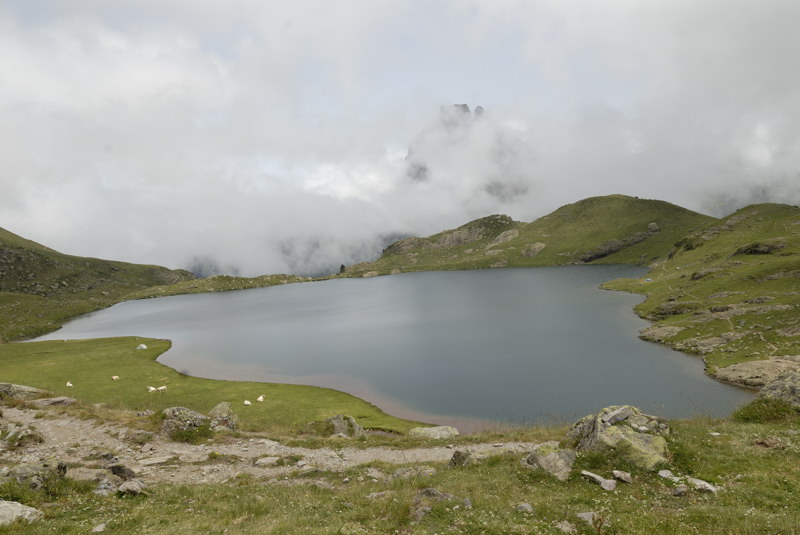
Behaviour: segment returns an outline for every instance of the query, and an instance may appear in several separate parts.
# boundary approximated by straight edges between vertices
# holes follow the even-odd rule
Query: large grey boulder
[[[792,370],[782,374],[775,379],[764,386],[759,393],[759,398],[775,399],[784,400],[800,410],[800,370]]]
[[[39,463],[25,463],[14,466],[8,469],[0,478],[0,484],[5,480],[14,480],[20,484],[35,490],[45,487],[49,482],[61,479],[64,477],[67,471],[67,465],[54,458],[49,458]]]
[[[365,431],[356,421],[353,417],[341,414],[328,418],[333,427],[332,435],[352,437],[353,438],[357,438],[365,435]]]
[[[596,414],[586,416],[574,424],[567,434],[567,443],[580,451],[594,451],[604,453],[615,454],[637,466],[649,470],[667,462],[667,442],[661,435],[668,434],[669,428],[664,419],[644,414],[636,407],[627,405],[606,407]]]
[[[456,428],[449,426],[436,426],[434,427],[416,427],[409,430],[408,435],[413,437],[435,439],[443,439],[452,438],[460,434]]]
[[[225,430],[234,430],[238,428],[240,419],[233,411],[229,402],[221,402],[209,411],[209,416],[211,419],[211,428],[216,431]]]
[[[211,422],[210,418],[200,413],[184,407],[171,407],[164,410],[165,419],[162,425],[162,433],[166,436],[171,437],[175,432],[182,431],[193,430],[205,426],[210,426]]]
[[[561,481],[565,481],[569,478],[576,455],[575,450],[559,448],[559,442],[551,441],[536,446],[532,453],[523,459],[523,465],[528,468],[535,469],[542,469],[549,474]]]
[[[4,526],[10,524],[19,520],[23,520],[29,523],[39,520],[43,516],[42,512],[34,508],[16,502],[10,501],[0,500],[0,526]]]
[[[7,397],[14,399],[33,399],[46,394],[46,391],[39,389],[33,387],[8,383],[0,383],[0,399]]]

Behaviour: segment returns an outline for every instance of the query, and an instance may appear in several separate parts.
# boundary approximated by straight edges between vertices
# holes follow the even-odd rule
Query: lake
[[[158,360],[187,374],[209,378],[310,384],[340,389],[368,400],[395,415],[474,429],[489,425],[567,422],[612,404],[633,404],[650,413],[666,417],[723,416],[752,398],[752,394],[704,376],[702,359],[637,339],[637,331],[649,325],[631,310],[642,296],[597,289],[601,281],[644,274],[644,270],[629,265],[587,266],[413,273],[364,279],[342,279],[230,292],[188,295],[127,302],[75,319],[56,332],[39,339],[84,338],[130,335],[171,339],[174,347]]]

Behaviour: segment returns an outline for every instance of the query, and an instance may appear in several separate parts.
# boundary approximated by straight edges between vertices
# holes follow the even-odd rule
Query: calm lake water
[[[638,330],[648,325],[631,311],[642,296],[597,289],[600,282],[623,276],[641,276],[643,270],[629,266],[562,266],[564,267],[415,273],[365,279],[344,279],[233,292],[189,295],[128,302],[78,318],[44,339],[104,337],[130,335],[172,339],[174,347],[158,360],[189,375],[212,378],[312,384],[340,389],[372,401],[392,414],[475,428],[476,421],[519,424],[570,421],[611,404],[633,404],[648,412],[668,417],[703,415],[723,416],[750,399],[751,394],[705,377],[701,360],[637,338]]]

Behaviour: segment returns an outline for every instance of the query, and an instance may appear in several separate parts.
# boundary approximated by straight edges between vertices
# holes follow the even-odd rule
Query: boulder
[[[523,459],[523,465],[534,470],[540,468],[549,474],[561,481],[566,481],[569,477],[574,462],[576,458],[576,450],[560,448],[558,442],[553,441],[541,444],[535,447],[532,453]]]
[[[162,425],[162,433],[166,436],[171,436],[178,431],[184,431],[196,429],[205,426],[210,426],[211,420],[209,417],[185,407],[171,407],[164,410],[165,419]]]
[[[211,419],[211,426],[214,431],[229,430],[234,430],[238,428],[239,422],[239,418],[233,411],[229,402],[221,402],[209,411],[209,416]]]
[[[597,474],[587,471],[583,470],[580,475],[589,481],[594,483],[598,485],[602,488],[607,491],[613,491],[616,487],[617,483],[615,480],[607,479]]]
[[[759,393],[759,398],[776,399],[786,401],[796,408],[800,409],[800,370],[795,369],[782,374],[775,379],[764,386]]]
[[[0,399],[7,397],[14,399],[20,399],[24,400],[37,398],[47,393],[46,391],[27,386],[8,383],[0,383]]]
[[[644,414],[636,407],[626,405],[606,407],[596,414],[586,416],[574,424],[568,433],[566,442],[578,451],[592,451],[617,455],[638,467],[651,470],[660,464],[667,462],[667,444],[662,435],[670,431],[664,419]]]
[[[42,518],[43,513],[35,508],[24,505],[17,502],[0,500],[0,526],[8,525],[20,520],[30,523]]]
[[[12,448],[23,447],[27,445],[44,442],[44,438],[36,431],[28,427],[24,427],[15,423],[4,425],[0,424],[0,443],[4,442],[8,448]]]
[[[341,414],[328,418],[333,427],[332,435],[355,438],[357,438],[365,435],[365,431],[356,421],[353,417]]]
[[[121,496],[126,495],[130,495],[132,496],[142,494],[146,494],[146,486],[141,480],[137,479],[133,479],[126,481],[118,487],[117,494]]]
[[[456,428],[449,426],[436,426],[434,427],[416,427],[409,430],[408,435],[413,437],[433,439],[445,439],[452,438],[460,434]]]
[[[471,455],[469,451],[463,450],[456,450],[450,460],[449,466],[454,468],[457,467],[464,467],[470,464],[471,459]]]
[[[67,471],[67,465],[53,458],[49,458],[42,462],[37,464],[21,464],[10,468],[3,477],[2,479],[13,480],[34,490],[45,487],[49,482],[61,479],[64,477]]]

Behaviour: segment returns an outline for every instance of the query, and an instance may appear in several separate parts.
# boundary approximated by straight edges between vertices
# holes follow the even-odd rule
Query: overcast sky
[[[389,239],[411,234],[426,235],[498,212],[526,222],[583,197],[618,193],[665,200],[717,216],[751,202],[800,203],[800,2],[793,0],[470,1],[466,0],[259,1],[153,0],[0,0],[0,226],[66,253],[178,267],[203,264],[246,275],[283,272],[318,273],[377,255]],[[468,104],[469,113],[451,105]]]

